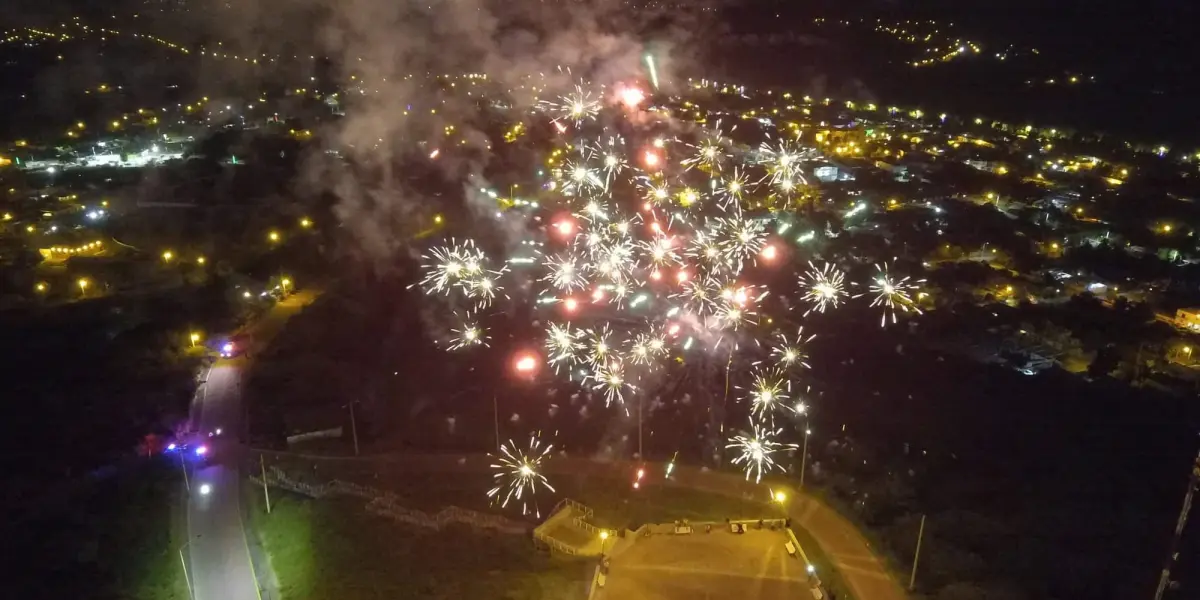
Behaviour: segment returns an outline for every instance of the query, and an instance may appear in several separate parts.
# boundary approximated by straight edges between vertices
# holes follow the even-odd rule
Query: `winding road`
[[[205,382],[193,401],[192,420],[194,428],[205,433],[221,429],[225,435],[211,439],[208,463],[192,472],[187,510],[188,542],[188,574],[194,600],[262,600],[262,587],[257,578],[241,511],[238,433],[242,431],[241,382],[253,355],[260,351],[291,317],[317,297],[317,292],[300,291],[279,303],[244,331],[245,352],[242,356],[218,360],[209,370]]]

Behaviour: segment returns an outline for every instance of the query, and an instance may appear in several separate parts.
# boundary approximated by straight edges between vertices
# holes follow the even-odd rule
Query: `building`
[[[1200,332],[1200,308],[1182,308],[1177,310],[1175,321],[1175,325],[1180,328],[1195,332]]]

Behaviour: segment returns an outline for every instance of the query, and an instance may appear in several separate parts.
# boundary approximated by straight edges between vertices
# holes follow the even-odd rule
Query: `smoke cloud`
[[[644,77],[643,55],[653,50],[661,83],[669,86],[696,59],[697,38],[712,27],[706,18],[717,14],[713,5],[691,5],[686,13],[633,7],[613,0],[583,3],[467,0],[308,0],[232,3],[216,0],[212,35],[255,55],[314,55],[311,77],[347,82],[353,76],[363,89],[345,100],[345,116],[324,130],[320,137],[346,160],[333,165],[324,151],[308,157],[306,175],[296,186],[298,193],[332,193],[338,198],[335,212],[366,255],[383,263],[407,247],[404,233],[431,200],[410,184],[410,174],[400,167],[401,159],[417,152],[421,141],[435,137],[448,126],[454,126],[470,152],[455,152],[456,159],[432,161],[445,180],[462,183],[463,197],[457,200],[478,212],[495,201],[478,195],[478,189],[489,187],[483,172],[491,157],[487,136],[470,128],[479,107],[473,99],[461,97],[453,102],[432,83],[431,76],[485,73],[494,87],[509,90],[512,120],[527,118],[536,94],[544,98],[569,92],[582,80],[595,87]]]

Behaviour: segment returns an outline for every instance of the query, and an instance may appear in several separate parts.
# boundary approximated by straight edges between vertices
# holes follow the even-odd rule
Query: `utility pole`
[[[359,456],[359,444],[357,434],[355,414],[353,408],[356,401],[352,401],[348,404],[349,408],[352,432],[352,436],[355,456]]]
[[[638,456],[639,460],[644,460],[643,447],[643,428],[642,413],[643,395],[639,393],[638,400]]]
[[[1200,451],[1194,460],[1187,489],[1171,542],[1166,562],[1161,572],[1153,600],[1160,600],[1170,584],[1170,572],[1178,557],[1179,545],[1190,511],[1195,491],[1200,485]]]
[[[498,400],[495,391],[493,394],[494,432],[497,450],[500,450],[501,444],[498,421]]]
[[[922,513],[919,529],[913,564],[910,576],[910,580],[908,586],[908,591],[913,591],[915,584],[915,577],[919,560],[919,555],[922,543],[924,527],[925,527],[926,515]]]
[[[260,464],[261,476],[266,507],[266,511],[269,515],[271,511],[271,506],[269,498],[268,486],[265,468],[265,463],[263,455],[260,453]]]
[[[809,437],[812,429],[806,428],[802,452],[802,461],[799,485],[802,489],[804,486],[807,458],[807,449]]]

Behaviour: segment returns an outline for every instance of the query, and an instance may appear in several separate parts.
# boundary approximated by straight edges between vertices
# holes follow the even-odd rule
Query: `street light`
[[[299,223],[302,228],[310,228],[312,225],[312,221],[308,218],[306,217],[301,219]]]
[[[202,265],[206,264],[206,257],[202,256],[197,257],[197,264]]]
[[[162,257],[163,261],[168,263],[172,261],[174,257],[172,250],[167,250],[162,253]]]
[[[44,282],[40,282],[36,284],[35,289],[38,293],[45,293],[48,289],[48,285]]]
[[[278,243],[280,239],[280,234],[276,231],[270,231],[268,234],[268,238],[270,242],[274,243]]]
[[[785,492],[781,491],[774,492],[774,500],[781,505],[786,501],[787,497]]]
[[[201,335],[198,333],[192,332],[189,337],[191,343],[191,347],[194,348],[197,342],[201,339]]]
[[[86,294],[86,291],[90,284],[90,281],[86,278],[80,278],[77,282],[78,287],[81,289],[81,294]]]

